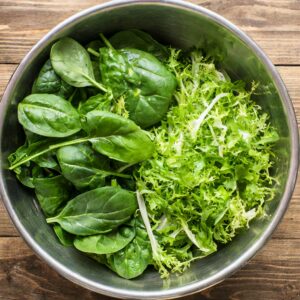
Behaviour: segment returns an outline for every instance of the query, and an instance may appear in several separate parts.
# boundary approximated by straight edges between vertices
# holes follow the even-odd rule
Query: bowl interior
[[[273,230],[279,219],[278,210],[284,210],[293,188],[293,184],[286,189],[287,181],[291,172],[290,159],[292,155],[292,134],[294,118],[290,103],[284,96],[284,90],[279,89],[280,79],[274,77],[271,65],[267,64],[262,53],[252,50],[256,47],[242,35],[236,35],[236,29],[217,16],[199,8],[185,4],[177,4],[167,1],[163,3],[126,3],[122,2],[89,10],[59,26],[40,42],[21,64],[3,97],[2,110],[2,117],[1,153],[3,194],[12,217],[25,238],[41,256],[68,278],[94,290],[123,297],[138,298],[173,296],[197,289],[204,288],[221,280],[248,260],[260,247]],[[123,280],[101,265],[96,264],[91,260],[72,248],[65,248],[59,244],[50,227],[46,223],[32,192],[27,190],[18,183],[13,173],[6,170],[6,157],[23,142],[23,134],[17,122],[17,104],[29,93],[34,79],[49,53],[50,48],[54,41],[63,36],[71,36],[84,43],[98,37],[98,33],[103,32],[106,36],[126,28],[138,28],[148,32],[161,42],[186,49],[192,46],[199,46],[214,53],[220,62],[221,67],[234,79],[241,79],[250,84],[253,80],[260,83],[255,100],[270,114],[272,123],[278,130],[281,138],[276,151],[278,159],[274,172],[280,177],[281,181],[276,197],[268,206],[268,216],[252,223],[250,229],[242,233],[229,244],[215,254],[196,262],[181,276],[173,276],[167,281],[162,281],[156,271],[150,270],[135,280]]]

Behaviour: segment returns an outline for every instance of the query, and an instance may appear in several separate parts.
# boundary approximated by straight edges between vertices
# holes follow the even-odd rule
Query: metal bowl
[[[273,232],[284,214],[294,189],[298,167],[298,132],[296,120],[292,105],[285,87],[275,68],[263,52],[246,34],[222,17],[206,9],[183,1],[167,0],[163,1],[116,1],[93,7],[73,16],[57,26],[38,42],[22,61],[8,84],[1,103],[0,124],[1,170],[0,178],[1,192],[6,207],[14,223],[21,235],[37,254],[62,275],[72,281],[94,291],[115,297],[135,299],[160,299],[176,297],[202,290],[221,281],[240,268],[261,248]],[[17,122],[17,105],[29,92],[34,79],[49,53],[50,48],[54,41],[64,36],[71,36],[84,43],[97,37],[99,32],[109,35],[126,28],[138,28],[146,31],[162,42],[185,49],[196,45],[214,52],[221,62],[221,66],[233,79],[241,79],[249,83],[253,81],[261,82],[255,100],[270,114],[272,124],[277,127],[281,139],[276,150],[278,160],[273,172],[279,176],[281,183],[278,187],[276,197],[267,207],[267,216],[252,223],[250,229],[237,236],[233,241],[216,253],[196,262],[181,276],[173,276],[167,281],[161,280],[158,273],[151,269],[135,280],[124,280],[71,248],[65,248],[58,243],[50,227],[46,224],[45,219],[34,199],[33,194],[20,185],[13,174],[7,170],[7,156],[23,142],[20,127]]]

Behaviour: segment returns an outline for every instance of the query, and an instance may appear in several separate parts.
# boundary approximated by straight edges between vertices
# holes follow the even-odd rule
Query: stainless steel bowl
[[[260,249],[271,235],[281,219],[287,207],[295,185],[298,166],[298,133],[296,120],[292,105],[285,87],[276,70],[270,61],[258,46],[245,34],[224,18],[206,9],[183,1],[167,0],[163,1],[116,1],[93,7],[73,16],[57,26],[36,44],[23,60],[8,84],[1,103],[0,126],[1,168],[1,193],[8,212],[21,235],[37,254],[62,275],[74,282],[94,291],[115,297],[135,299],[160,299],[177,297],[204,289],[221,281],[240,268]],[[215,254],[192,264],[191,268],[181,276],[172,276],[169,281],[162,281],[156,271],[150,270],[136,280],[125,280],[118,277],[107,269],[95,263],[75,250],[61,246],[57,241],[34,199],[33,195],[19,184],[12,173],[7,170],[7,155],[22,143],[22,136],[16,113],[17,105],[30,90],[33,80],[49,52],[52,43],[62,36],[71,36],[83,42],[95,39],[100,31],[107,35],[127,28],[137,28],[147,31],[164,43],[183,48],[199,46],[214,52],[222,62],[222,66],[232,78],[245,80],[248,84],[253,80],[261,83],[255,100],[271,115],[271,122],[279,129],[280,139],[276,152],[279,158],[274,171],[279,177],[281,181],[276,197],[267,207],[268,216],[252,223],[250,230],[244,232]]]

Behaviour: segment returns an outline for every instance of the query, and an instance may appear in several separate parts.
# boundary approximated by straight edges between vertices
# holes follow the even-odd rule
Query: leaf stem
[[[107,38],[101,33],[99,34],[101,38],[107,47],[111,49],[115,49],[114,48]]]
[[[91,48],[88,48],[87,51],[93,55],[97,57],[100,57],[100,54],[98,52]]]
[[[105,92],[109,92],[108,91],[101,83],[99,83],[95,80],[88,76],[84,74],[83,75],[92,85]]]
[[[52,218],[47,218],[46,221],[48,223],[52,223],[56,222],[57,218],[58,217],[50,217]]]
[[[64,146],[72,145],[81,143],[89,141],[92,138],[88,137],[84,137],[86,138],[82,138],[69,141],[56,144],[52,145],[50,145],[43,150],[40,151],[34,154],[30,155],[17,163],[9,167],[9,170],[12,170],[29,161],[50,151]]]

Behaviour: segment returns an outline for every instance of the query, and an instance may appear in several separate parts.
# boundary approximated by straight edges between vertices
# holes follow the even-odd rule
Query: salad
[[[47,221],[62,245],[74,247],[91,258],[106,266],[123,278],[131,279],[141,275],[149,266],[155,266],[162,278],[166,278],[173,272],[182,273],[194,261],[218,251],[221,245],[228,243],[241,231],[251,226],[251,220],[265,214],[265,204],[274,198],[276,180],[271,171],[276,159],[273,148],[278,139],[277,130],[270,125],[269,117],[252,99],[256,86],[254,82],[250,88],[242,81],[233,81],[214,58],[200,49],[180,50],[160,44],[148,34],[136,29],[120,31],[108,39],[101,34],[99,39],[84,45],[69,37],[62,38],[52,46],[49,59],[43,65],[32,86],[32,91],[18,104],[18,120],[24,129],[25,143],[9,156],[10,168],[23,185],[33,190]]]

